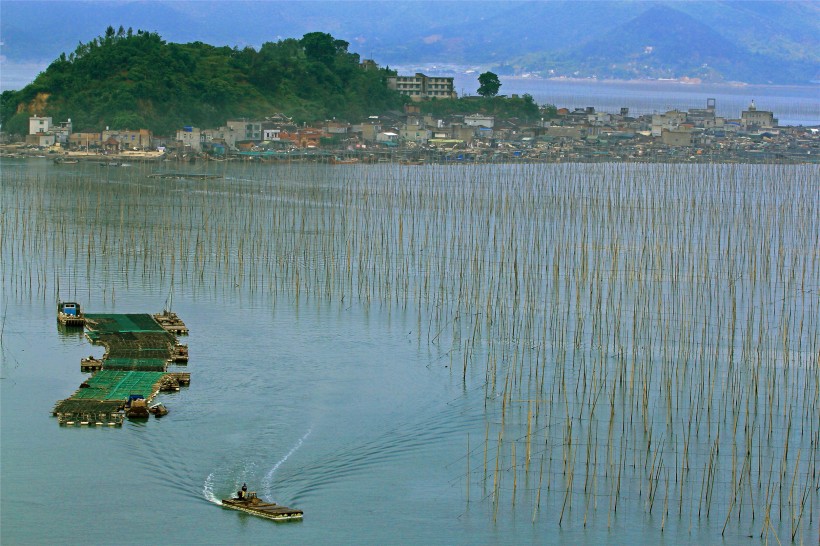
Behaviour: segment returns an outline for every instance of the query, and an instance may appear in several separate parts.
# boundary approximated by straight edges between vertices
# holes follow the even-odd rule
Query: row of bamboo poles
[[[820,178],[817,166],[612,164],[497,165],[407,167],[383,164],[370,166],[293,165],[224,168],[225,179],[190,182],[146,179],[145,171],[66,178],[54,172],[4,172],[0,241],[4,295],[21,299],[116,298],[116,291],[158,285],[202,299],[247,295],[275,306],[316,300],[415,313],[417,342],[445,350],[466,384],[480,386],[487,415],[483,443],[468,445],[463,481],[468,502],[481,502],[494,516],[519,504],[528,506],[533,518],[554,517],[559,524],[615,515],[624,503],[661,517],[660,529],[670,520],[707,520],[724,532],[730,524],[766,538],[816,527],[820,481],[820,262]],[[547,517],[539,510],[544,496],[558,502]]]

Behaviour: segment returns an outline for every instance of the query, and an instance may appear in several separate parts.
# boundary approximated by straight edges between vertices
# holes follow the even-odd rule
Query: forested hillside
[[[232,118],[266,116],[281,110],[299,122],[335,118],[355,121],[372,114],[401,107],[405,99],[387,87],[386,79],[392,73],[386,68],[361,68],[359,55],[348,51],[348,43],[321,32],[308,33],[301,38],[264,43],[259,49],[216,47],[199,42],[183,44],[166,43],[157,33],[108,28],[105,35],[86,43],[80,43],[72,54],[63,54],[23,90],[3,92],[0,115],[4,132],[23,134],[28,130],[28,117],[33,114],[52,116],[56,122],[71,118],[75,131],[98,130],[105,128],[148,128],[159,134],[170,134],[184,125],[215,127]]]

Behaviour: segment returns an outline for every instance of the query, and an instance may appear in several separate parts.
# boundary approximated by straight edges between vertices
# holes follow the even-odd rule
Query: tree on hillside
[[[337,55],[346,55],[349,42],[334,39],[330,34],[319,32],[312,32],[304,35],[300,41],[309,60],[322,62],[327,65],[332,64]]]
[[[479,75],[478,79],[480,86],[477,91],[480,96],[487,97],[492,97],[497,95],[501,85],[498,75],[488,71]]]

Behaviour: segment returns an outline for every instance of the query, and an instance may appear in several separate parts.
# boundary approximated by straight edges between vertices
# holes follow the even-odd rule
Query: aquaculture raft
[[[149,401],[161,390],[172,391],[190,383],[190,373],[168,372],[168,365],[174,361],[183,349],[187,357],[187,346],[177,344],[175,336],[149,314],[85,314],[86,337],[93,343],[103,345],[107,350],[102,360],[84,358],[81,364],[84,370],[97,370],[71,397],[57,402],[52,411],[62,425],[121,425],[124,418],[123,410],[129,398],[137,394]],[[187,329],[179,318],[174,315],[181,327]],[[93,360],[94,366],[87,365]]]

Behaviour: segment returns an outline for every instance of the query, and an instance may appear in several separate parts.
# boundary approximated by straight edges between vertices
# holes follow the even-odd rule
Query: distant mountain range
[[[818,78],[820,67],[814,36],[803,36],[800,43],[792,37],[771,35],[772,45],[765,47],[754,47],[750,40],[744,43],[742,34],[735,35],[667,5],[654,5],[628,21],[613,27],[580,44],[556,51],[532,54],[517,60],[517,69],[537,71],[542,74],[627,79],[654,78],[696,78],[705,81],[733,80],[754,83],[805,83]]]
[[[108,25],[157,32],[170,42],[200,41],[215,45],[259,48],[264,43],[322,30],[351,43],[350,49],[383,65],[422,66],[432,64],[480,66],[500,73],[623,78],[699,78],[710,81],[732,80],[753,83],[807,83],[820,80],[820,1],[508,1],[486,2],[462,1],[220,1],[33,1],[3,0],[0,4],[0,51],[6,63],[47,62],[102,33]]]

